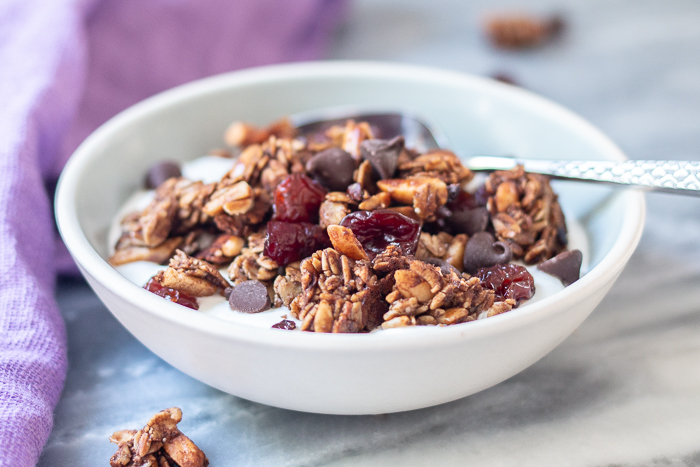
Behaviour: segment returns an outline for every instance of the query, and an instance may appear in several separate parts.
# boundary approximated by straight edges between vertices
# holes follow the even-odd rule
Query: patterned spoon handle
[[[616,184],[644,188],[651,191],[700,196],[700,161],[644,161],[640,160],[616,161],[561,161],[518,159],[510,157],[478,156],[470,158],[466,163],[469,168],[476,171],[487,170],[507,170],[519,164],[523,165],[526,171],[548,175],[554,178]]]

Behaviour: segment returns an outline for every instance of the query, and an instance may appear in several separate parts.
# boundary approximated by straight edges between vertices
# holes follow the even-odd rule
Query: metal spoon
[[[526,171],[546,175],[560,179],[594,182],[638,187],[651,191],[700,196],[700,161],[677,161],[645,160],[611,161],[586,161],[523,159],[505,156],[477,156],[466,159],[465,165],[473,171],[507,170],[522,164]],[[365,121],[375,128],[380,138],[388,138],[402,134],[406,140],[406,145],[421,152],[447,146],[448,141],[441,132],[416,116],[399,112],[360,112],[343,109],[330,109],[293,115],[290,119],[302,134],[312,134],[334,125],[344,125],[346,120]]]

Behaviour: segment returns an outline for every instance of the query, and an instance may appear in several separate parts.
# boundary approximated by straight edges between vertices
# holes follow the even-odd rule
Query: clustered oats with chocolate
[[[208,184],[182,177],[173,163],[157,163],[147,177],[156,194],[145,210],[126,216],[121,223],[121,236],[109,261],[116,266],[139,260],[170,265],[147,282],[146,289],[167,299],[197,309],[197,297],[224,294],[235,312],[256,313],[273,306],[287,306],[296,321],[285,320],[273,327],[306,331],[356,333],[375,329],[422,325],[451,325],[507,312],[534,295],[535,284],[528,270],[512,260],[535,264],[567,285],[577,279],[581,263],[580,251],[567,252],[567,231],[563,213],[547,178],[517,169],[492,173],[474,194],[465,191],[474,174],[450,151],[436,150],[421,154],[405,146],[402,136],[382,140],[369,123],[351,121],[311,135],[301,135],[284,119],[262,129],[240,122],[232,124],[225,135],[226,142],[239,153],[231,170],[217,182]]]
[[[156,413],[141,430],[126,429],[115,432],[110,438],[110,442],[118,445],[118,450],[110,459],[110,467],[205,467],[209,466],[209,460],[201,449],[178,429],[177,425],[182,419],[182,412],[177,406]]]

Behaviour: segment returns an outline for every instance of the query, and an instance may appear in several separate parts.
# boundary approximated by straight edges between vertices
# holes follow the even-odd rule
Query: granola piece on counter
[[[223,277],[215,266],[203,260],[191,257],[180,250],[176,250],[176,254],[170,261],[169,266],[165,271],[161,271],[154,277],[157,282],[166,287],[178,290],[190,295],[197,297],[209,296],[214,294],[218,291],[222,291],[230,285]]]
[[[110,467],[205,467],[209,466],[209,460],[201,449],[191,440],[179,430],[177,425],[182,419],[182,412],[177,406],[159,412],[153,416],[141,430],[121,430],[114,433],[110,438],[110,442],[118,445],[118,451],[110,458]]]
[[[310,258],[303,260],[300,265],[302,293],[292,301],[290,309],[292,314],[302,322],[301,329],[306,331],[344,333],[355,333],[360,332],[379,322],[379,317],[386,309],[379,292],[377,276],[372,273],[369,261],[355,261],[331,248],[315,252]]]
[[[522,13],[506,13],[489,17],[484,23],[484,32],[494,46],[507,49],[523,49],[539,46],[559,35],[565,26],[562,18],[556,15],[546,18],[533,16]]]
[[[513,252],[513,258],[524,260],[526,264],[535,264],[553,257],[566,249],[567,243],[566,237],[567,231],[564,216],[557,198],[550,185],[548,177],[538,174],[526,173],[522,165],[507,171],[497,171],[491,174],[484,184],[485,191],[488,196],[487,207],[491,215],[492,222],[498,239],[509,244]]]

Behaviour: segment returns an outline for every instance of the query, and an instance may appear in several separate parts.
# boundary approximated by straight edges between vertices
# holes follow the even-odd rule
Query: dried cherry
[[[275,221],[269,221],[267,225],[267,231],[264,246],[264,254],[274,260],[281,266],[300,260],[312,254],[318,250],[330,247],[331,243],[326,230],[317,225],[304,222],[294,223]]]
[[[165,299],[192,309],[198,310],[199,306],[196,297],[190,295],[172,288],[166,287],[159,283],[155,278],[151,278],[143,288]]]
[[[392,210],[377,210],[375,211],[358,211],[349,214],[341,221],[340,225],[351,229],[370,257],[382,252],[390,245],[395,245],[401,248],[404,254],[415,254],[421,230],[420,223],[410,218]]]
[[[286,178],[276,187],[273,206],[274,210],[273,220],[277,221],[292,222],[304,222],[317,223],[319,219],[319,210],[320,206],[324,200],[327,190],[306,175],[302,174],[291,174]]]
[[[514,299],[517,307],[523,300],[531,299],[535,292],[535,287],[534,280],[532,276],[525,267],[511,263],[509,264],[497,265],[480,269],[477,273],[483,287],[493,290],[495,292],[497,301],[502,301],[506,299]]]
[[[294,321],[284,319],[281,321],[271,326],[271,328],[275,329],[290,330],[294,330],[296,329],[296,325]]]

